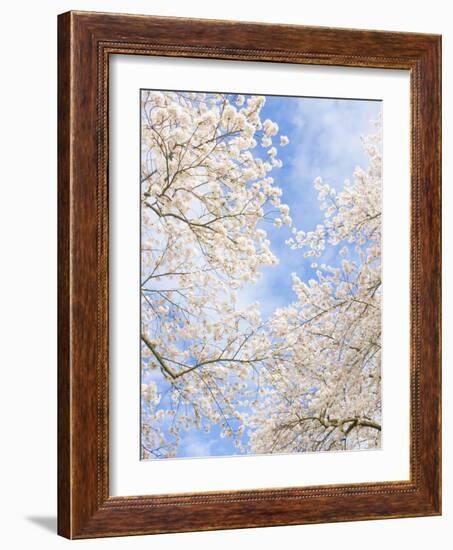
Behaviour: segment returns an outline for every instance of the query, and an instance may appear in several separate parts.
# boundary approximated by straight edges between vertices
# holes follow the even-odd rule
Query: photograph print
[[[140,456],[143,460],[380,449],[381,443],[381,320],[382,102],[378,100],[280,96],[141,89],[140,94],[140,145],[141,277],[140,286],[141,320],[141,399]]]

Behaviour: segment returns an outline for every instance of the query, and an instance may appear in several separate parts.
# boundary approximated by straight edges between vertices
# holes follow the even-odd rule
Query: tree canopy
[[[200,93],[146,91],[142,93],[141,194],[142,216],[141,254],[142,346],[142,458],[162,458],[176,456],[182,433],[193,428],[208,432],[216,426],[222,437],[232,438],[241,453],[295,452],[378,447],[380,443],[381,225],[381,171],[380,130],[363,142],[370,159],[366,170],[357,168],[351,181],[338,193],[318,177],[314,183],[325,220],[315,228],[300,230],[295,227],[281,187],[275,184],[273,173],[282,165],[278,150],[289,143],[288,137],[280,134],[277,122],[260,117],[266,97]],[[257,283],[263,266],[274,266],[280,261],[274,253],[262,221],[293,230],[286,245],[302,258],[311,256],[318,277],[304,282],[296,272],[291,275],[295,301],[264,318],[257,303],[242,308],[238,303],[238,290]],[[343,261],[334,266],[315,263],[327,245],[336,247]]]

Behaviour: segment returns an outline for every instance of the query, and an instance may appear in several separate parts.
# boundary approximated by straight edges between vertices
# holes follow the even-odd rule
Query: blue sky
[[[342,188],[345,179],[351,179],[356,166],[367,168],[368,160],[363,150],[361,137],[373,133],[374,129],[372,122],[377,119],[382,108],[381,101],[373,101],[321,98],[301,98],[277,96],[266,96],[266,102],[261,112],[261,120],[268,118],[279,124],[279,134],[287,135],[290,141],[286,147],[278,147],[279,157],[283,162],[283,167],[274,169],[271,174],[275,182],[283,191],[282,202],[288,204],[294,225],[299,230],[309,231],[323,220],[324,213],[319,209],[318,193],[313,186],[314,179],[319,176],[338,191]],[[286,226],[277,229],[267,222],[263,227],[268,233],[272,250],[280,261],[277,267],[263,268],[260,281],[241,290],[239,294],[239,303],[242,308],[255,301],[259,302],[263,318],[267,318],[276,308],[286,306],[295,299],[291,286],[291,273],[296,272],[303,281],[315,277],[315,271],[310,266],[314,258],[304,258],[302,250],[292,250],[284,243],[291,235],[291,229]],[[183,434],[177,457],[190,457],[236,455],[238,451],[229,439],[219,438],[219,431],[215,426],[208,434],[191,429]],[[337,262],[338,247],[327,246],[323,256],[315,260],[320,263],[325,262],[335,266]]]

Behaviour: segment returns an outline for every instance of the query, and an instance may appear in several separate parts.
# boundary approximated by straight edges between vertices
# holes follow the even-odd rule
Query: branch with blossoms
[[[285,350],[266,382],[267,389],[262,399],[254,403],[247,421],[250,432],[250,448],[255,452],[292,452],[343,449],[375,448],[380,445],[381,419],[381,263],[380,259],[381,187],[380,122],[378,132],[363,143],[370,157],[369,170],[356,169],[352,183],[347,181],[343,190],[338,193],[318,177],[313,184],[319,192],[320,208],[325,211],[325,222],[309,232],[293,229],[294,236],[286,242],[294,250],[305,249],[305,257],[321,256],[326,245],[340,247],[341,265],[337,266],[313,263],[317,278],[304,282],[293,273],[293,287],[297,300],[288,307],[277,310],[269,321],[273,346],[281,345]]]
[[[277,124],[269,120],[261,121],[260,114],[266,98],[175,92],[142,92],[142,289],[142,368],[143,392],[147,391],[147,381],[153,385],[156,368],[162,372],[166,386],[159,400],[145,400],[143,450],[144,457],[153,456],[158,443],[160,457],[163,445],[152,429],[160,425],[171,441],[165,451],[167,457],[176,452],[181,432],[194,426],[208,430],[215,425],[220,426],[223,434],[239,438],[243,431],[243,423],[237,409],[238,395],[249,387],[270,344],[260,327],[261,319],[256,306],[242,312],[236,307],[238,289],[259,279],[261,266],[277,264],[265,231],[259,225],[264,221],[291,224],[288,207],[280,202],[281,189],[275,185],[269,172],[282,166],[272,139],[279,133]],[[264,158],[251,152],[258,144],[268,149]],[[288,143],[287,136],[280,136],[280,147]]]

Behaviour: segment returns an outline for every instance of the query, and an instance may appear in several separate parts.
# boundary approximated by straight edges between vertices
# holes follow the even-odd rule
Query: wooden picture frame
[[[388,518],[439,515],[441,511],[441,168],[441,38],[437,35],[325,28],[81,12],[69,12],[58,16],[58,253],[59,257],[58,366],[58,533],[68,538],[82,538]],[[108,110],[109,58],[110,54],[207,58],[410,70],[411,120],[411,261],[410,481],[359,484],[126,497],[109,496],[109,443],[108,241]]]

